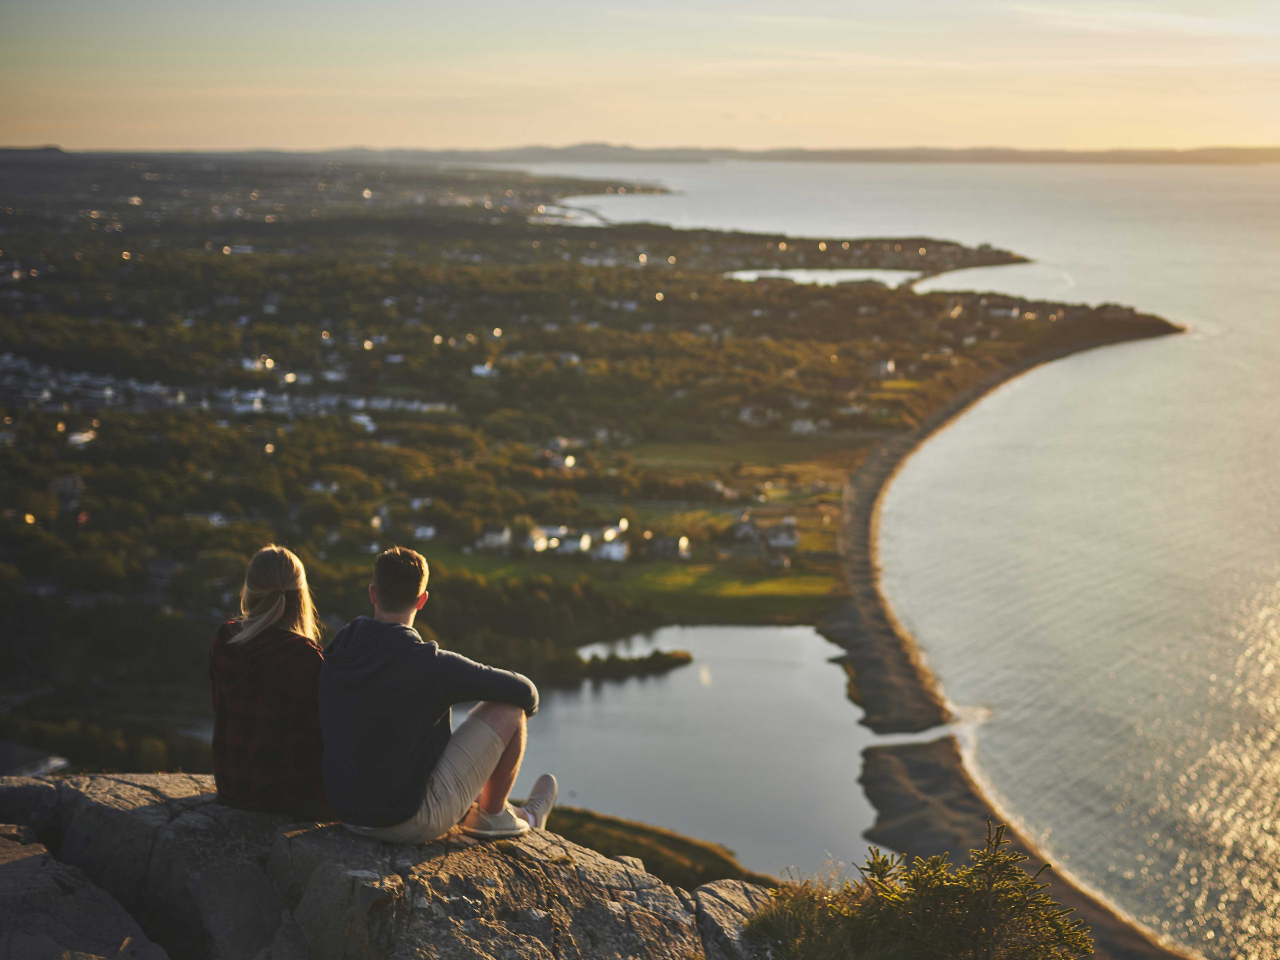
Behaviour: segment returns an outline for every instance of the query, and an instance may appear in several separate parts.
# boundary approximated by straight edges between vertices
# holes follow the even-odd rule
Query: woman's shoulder
[[[314,640],[296,632],[277,627],[265,632],[270,634],[273,641],[283,645],[292,652],[298,654],[313,655],[323,658],[323,651],[318,640]]]
[[[240,632],[242,625],[238,619],[230,619],[219,625],[212,638],[211,645],[215,647],[224,644]]]

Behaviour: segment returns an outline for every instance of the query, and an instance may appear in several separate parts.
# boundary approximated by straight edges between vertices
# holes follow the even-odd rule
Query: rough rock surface
[[[55,780],[0,778],[0,812],[60,841],[57,858],[80,869],[131,912],[146,933],[178,960],[362,960],[372,958],[463,960],[617,958],[749,960],[751,953],[742,936],[742,921],[769,896],[765,889],[736,881],[710,883],[690,893],[664,885],[632,857],[611,859],[545,831],[532,831],[519,839],[481,843],[455,832],[431,844],[407,847],[356,837],[335,824],[291,823],[287,818],[235,810],[216,803],[212,777],[181,775],[98,775]]]
[[[118,902],[88,880],[80,870],[55,861],[28,826],[0,825],[0,960],[60,960],[69,955],[81,960],[104,957],[113,960],[168,960],[165,951],[150,941]]]

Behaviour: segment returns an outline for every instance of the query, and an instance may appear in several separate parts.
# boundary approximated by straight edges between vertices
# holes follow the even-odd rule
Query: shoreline
[[[945,726],[956,718],[914,637],[901,624],[881,591],[878,546],[880,508],[886,489],[910,456],[926,441],[996,388],[1046,363],[1100,347],[1184,331],[1168,322],[1162,331],[1146,327],[1040,352],[982,378],[962,391],[909,432],[881,441],[850,479],[844,490],[845,570],[850,596],[819,628],[819,632],[846,650],[844,665],[849,676],[848,696],[865,710],[862,723],[877,733],[918,733]],[[860,780],[878,816],[865,837],[914,858],[950,852],[954,863],[964,863],[964,851],[982,845],[987,821],[1006,822],[997,805],[986,796],[969,769],[954,734],[946,733],[934,741],[867,748]],[[1100,960],[1186,960],[1197,956],[1157,941],[1153,933],[1065,875],[1051,869],[1049,893],[1089,924]],[[1006,831],[1011,847],[1027,855],[1032,873],[1048,860],[1010,823]]]

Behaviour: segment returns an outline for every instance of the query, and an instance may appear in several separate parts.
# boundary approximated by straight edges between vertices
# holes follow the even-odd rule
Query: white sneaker
[[[533,827],[537,829],[545,829],[548,817],[556,802],[558,795],[558,784],[556,778],[550,774],[543,774],[538,778],[529,796],[523,803],[522,810]]]
[[[503,810],[495,814],[490,814],[482,810],[477,803],[473,805],[460,824],[461,830],[471,836],[483,839],[509,838],[521,835],[530,829],[530,824],[523,818],[517,815],[510,804],[505,805]]]

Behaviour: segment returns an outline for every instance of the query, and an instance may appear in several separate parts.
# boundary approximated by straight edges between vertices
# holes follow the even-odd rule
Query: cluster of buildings
[[[117,408],[137,413],[170,408],[195,408],[238,416],[267,413],[287,415],[333,415],[349,412],[352,420],[371,432],[377,428],[367,411],[430,415],[457,412],[456,404],[389,397],[365,397],[330,393],[306,394],[237,388],[211,389],[177,387],[102,374],[63,371],[7,353],[0,354],[0,401],[52,413],[84,409]]]
[[[730,528],[735,546],[745,553],[759,557],[775,569],[790,569],[792,561],[792,556],[799,546],[800,536],[795,516],[785,516],[777,524],[759,524],[748,512],[744,512]]]
[[[567,525],[547,524],[532,527],[524,534],[514,534],[509,525],[485,527],[473,546],[476,551],[501,553],[508,556],[512,553],[574,558],[588,558],[595,561],[624,562],[632,558],[631,540],[623,536],[629,529],[629,521],[625,517],[614,524],[598,527],[575,528]],[[648,558],[688,560],[693,556],[688,536],[656,537],[648,530],[639,539],[642,554]]]

